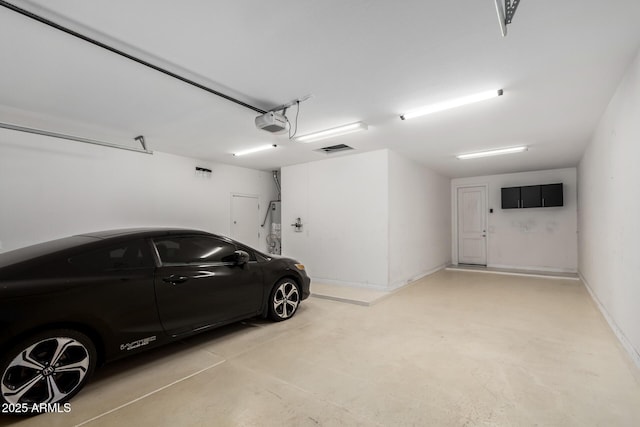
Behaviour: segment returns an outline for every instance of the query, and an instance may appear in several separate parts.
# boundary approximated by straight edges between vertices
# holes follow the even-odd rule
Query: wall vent
[[[314,150],[315,151],[319,152],[323,152],[327,154],[330,154],[343,151],[354,150],[352,149],[354,148],[344,144],[339,144],[337,145],[329,146]]]

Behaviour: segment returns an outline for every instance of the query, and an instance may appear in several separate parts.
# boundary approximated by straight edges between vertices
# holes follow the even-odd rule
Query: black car
[[[42,405],[63,403],[79,392],[97,365],[225,324],[260,315],[280,322],[293,316],[302,300],[309,296],[310,280],[303,265],[292,259],[269,256],[228,238],[200,231],[175,229],[138,229],[106,231],[64,238],[0,254],[0,347],[1,403],[24,411]]]

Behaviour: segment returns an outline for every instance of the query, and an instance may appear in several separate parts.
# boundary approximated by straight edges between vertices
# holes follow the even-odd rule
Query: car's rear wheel
[[[300,293],[297,285],[295,281],[291,279],[281,279],[274,287],[271,293],[269,304],[269,315],[272,320],[279,321],[285,320],[293,316],[297,310],[300,302]]]
[[[58,404],[66,402],[82,388],[92,374],[96,364],[96,351],[93,342],[84,334],[71,330],[60,329],[37,334],[19,343],[3,356],[0,361],[0,372],[2,376],[0,380],[1,401],[12,407],[24,409],[29,408],[45,407],[49,404]],[[29,413],[39,412],[30,409]]]

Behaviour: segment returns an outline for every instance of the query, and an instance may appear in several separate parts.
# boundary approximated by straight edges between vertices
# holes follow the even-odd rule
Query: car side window
[[[69,263],[80,268],[99,271],[120,270],[140,268],[153,267],[154,263],[150,255],[148,247],[143,239],[134,241],[123,243],[106,248],[96,250],[74,256],[69,259]]]
[[[193,264],[206,263],[228,262],[232,260],[236,248],[233,244],[214,238],[203,236],[178,236],[174,237],[153,239],[157,250],[158,254],[163,265]]]

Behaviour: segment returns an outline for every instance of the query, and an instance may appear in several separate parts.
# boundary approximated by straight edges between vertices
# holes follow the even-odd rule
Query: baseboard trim
[[[410,279],[398,281],[390,284],[388,286],[368,283],[343,281],[323,278],[321,277],[311,277],[312,281],[315,281],[328,284],[355,287],[388,292],[393,292],[413,283],[421,279],[447,267],[448,264],[442,264],[435,267]]]
[[[313,297],[341,302],[365,306],[371,306],[389,297],[404,288],[415,284],[421,279],[437,272],[445,268],[447,264],[442,264],[409,280],[394,283],[389,287],[383,287],[376,285],[322,279],[312,278],[312,290],[311,294]],[[380,291],[381,294],[372,300],[361,300],[354,298],[328,294],[323,292],[318,293],[313,291],[313,281],[319,282],[323,284],[365,289]]]
[[[393,291],[398,290],[415,282],[421,279],[437,272],[447,267],[448,263],[446,263],[437,266],[412,278],[405,280],[398,281],[390,284],[389,291]]]
[[[607,322],[609,326],[619,341],[626,352],[627,352],[638,369],[640,369],[640,354],[626,336],[623,331],[619,328],[614,320],[610,315],[605,307],[599,299],[586,279],[579,271],[578,273],[580,278],[584,284],[591,297]]]
[[[450,271],[470,272],[474,272],[489,274],[495,274],[517,276],[532,277],[550,279],[555,279],[572,280],[577,281],[579,278],[576,273],[564,273],[547,271],[521,270],[498,269],[493,267],[468,267],[460,265],[452,265],[445,268]]]
[[[344,286],[361,288],[370,289],[381,291],[389,291],[390,289],[383,285],[373,284],[369,283],[355,282],[343,281],[323,278],[321,277],[311,277],[312,282],[314,281],[328,284],[333,285],[337,285]]]
[[[517,270],[538,272],[545,273],[552,273],[573,274],[577,274],[577,269],[565,268],[539,267],[533,266],[518,266],[508,265],[492,264],[488,264],[487,267],[492,268],[510,270]]]
[[[371,302],[356,300],[358,299],[340,297],[328,295],[312,293],[311,296],[315,298],[323,299],[340,302],[363,306],[368,307],[374,304],[377,300]],[[385,297],[381,297],[381,299]]]

